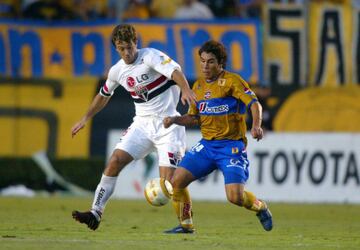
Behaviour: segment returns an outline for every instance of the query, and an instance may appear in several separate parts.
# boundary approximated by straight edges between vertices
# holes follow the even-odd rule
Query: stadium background
[[[349,202],[360,203],[360,47],[360,9],[350,1],[311,1],[306,4],[275,4],[266,2],[261,5],[261,16],[218,18],[208,20],[183,20],[151,18],[143,19],[126,19],[126,22],[133,24],[139,32],[139,46],[159,48],[180,63],[191,84],[199,74],[197,49],[205,40],[214,39],[223,42],[228,49],[229,57],[227,69],[239,73],[251,84],[264,107],[264,124],[267,134],[263,142],[250,144],[249,151],[251,163],[250,189],[271,201],[316,202]],[[55,169],[65,180],[88,190],[95,190],[109,152],[121,133],[131,122],[134,113],[132,101],[125,91],[119,88],[106,108],[96,116],[76,138],[72,139],[70,133],[71,126],[82,116],[103,83],[110,66],[119,59],[111,44],[110,37],[112,29],[120,20],[99,18],[88,20],[56,20],[46,21],[6,18],[0,20],[0,185],[4,191],[7,187],[21,184],[32,190],[47,190],[53,193],[67,188],[41,169],[32,157],[40,151],[44,151]],[[122,198],[142,198],[142,187],[148,178],[156,175],[156,157],[151,155],[143,161],[136,162],[121,174],[115,196]],[[191,185],[194,199],[224,199],[222,178],[215,172],[209,177]],[[189,145],[193,144],[199,135],[197,130],[188,130]],[[186,107],[179,105],[179,112],[186,113]]]

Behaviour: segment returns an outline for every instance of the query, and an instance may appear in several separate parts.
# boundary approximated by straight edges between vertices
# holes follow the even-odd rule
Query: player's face
[[[136,60],[137,54],[137,44],[132,41],[130,43],[123,41],[119,41],[119,40],[115,42],[117,52],[119,53],[121,57],[125,62],[127,64],[131,64]]]
[[[218,63],[218,62],[214,54],[212,53],[202,52],[200,56],[200,62],[201,70],[206,80],[215,80],[218,76],[222,70],[222,65]]]

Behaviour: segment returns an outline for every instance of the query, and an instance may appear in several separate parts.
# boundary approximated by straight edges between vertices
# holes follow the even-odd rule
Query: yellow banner
[[[117,23],[102,22],[86,24],[82,23],[73,23],[69,24],[57,23],[50,25],[42,23],[22,22],[12,22],[0,21],[0,74],[19,77],[45,77],[82,76],[86,75],[95,76],[105,76],[109,68],[119,60],[119,56],[111,44],[111,32]],[[166,22],[154,21],[133,23],[139,33],[139,47],[153,47],[163,51],[181,64],[187,77],[193,80],[198,77],[199,70],[197,50],[206,40],[213,39],[223,42],[228,49],[229,58],[227,66],[229,70],[240,74],[245,79],[254,83],[262,81],[262,61],[260,24],[257,20],[241,21],[235,21],[183,22]]]
[[[306,80],[306,57],[307,51],[306,42],[306,32],[305,9],[303,5],[267,4],[264,11],[264,31],[265,29],[264,43],[265,79],[274,87],[290,87],[294,88],[304,84]]]
[[[57,80],[34,80],[0,79],[0,136],[1,140],[0,147],[0,156],[10,156],[14,157],[30,156],[41,150],[47,151],[48,155],[65,158],[68,157],[85,157],[89,156],[90,135],[91,121],[73,140],[71,137],[71,128],[83,115],[86,111],[96,91],[96,79],[92,78],[64,78]]]

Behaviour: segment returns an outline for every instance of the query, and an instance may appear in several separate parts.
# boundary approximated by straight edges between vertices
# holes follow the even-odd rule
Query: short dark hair
[[[227,59],[227,54],[225,46],[221,43],[213,40],[209,40],[202,45],[198,52],[199,56],[204,52],[214,54],[219,64],[222,64],[222,66],[225,70]]]
[[[115,27],[112,32],[112,43],[115,47],[116,45],[116,41],[123,41],[129,43],[132,41],[132,42],[136,43],[137,41],[137,33],[135,29],[132,25],[126,24],[120,24]]]

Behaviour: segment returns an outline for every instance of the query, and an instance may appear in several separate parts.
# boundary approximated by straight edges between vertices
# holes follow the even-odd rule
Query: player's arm
[[[261,127],[262,119],[262,107],[257,98],[254,92],[250,89],[249,84],[245,81],[239,76],[238,76],[234,79],[236,79],[230,87],[231,92],[234,97],[240,100],[246,105],[247,109],[251,111],[252,119],[252,123],[251,134],[254,139],[261,140],[263,137],[263,131]]]
[[[108,102],[109,101],[111,96],[107,97],[100,94],[97,94],[93,100],[88,110],[81,120],[74,125],[71,130],[72,137],[73,137],[83,128],[84,128],[88,120],[89,120],[105,107]]]
[[[168,56],[162,52],[158,50],[154,49],[149,49],[147,54],[144,58],[144,63],[158,72],[165,76],[169,79],[171,79],[180,87],[182,94],[181,98],[182,104],[188,104],[195,103],[196,98],[194,93],[190,88],[187,80],[181,69],[180,65]]]
[[[184,74],[180,70],[176,69],[175,69],[172,74],[172,78],[180,88],[182,93],[181,98],[182,103],[184,106],[187,102],[188,105],[191,105],[191,103],[195,103],[196,100],[196,96],[194,92],[190,89],[188,82]]]
[[[261,127],[262,119],[262,108],[261,104],[257,101],[256,101],[252,103],[250,107],[252,118],[252,123],[251,134],[254,139],[261,140],[263,137],[263,131]]]
[[[163,119],[163,124],[165,128],[167,128],[171,126],[173,124],[175,124],[183,126],[195,126],[199,124],[199,117],[196,115],[184,114],[186,115],[178,116],[167,117]]]

